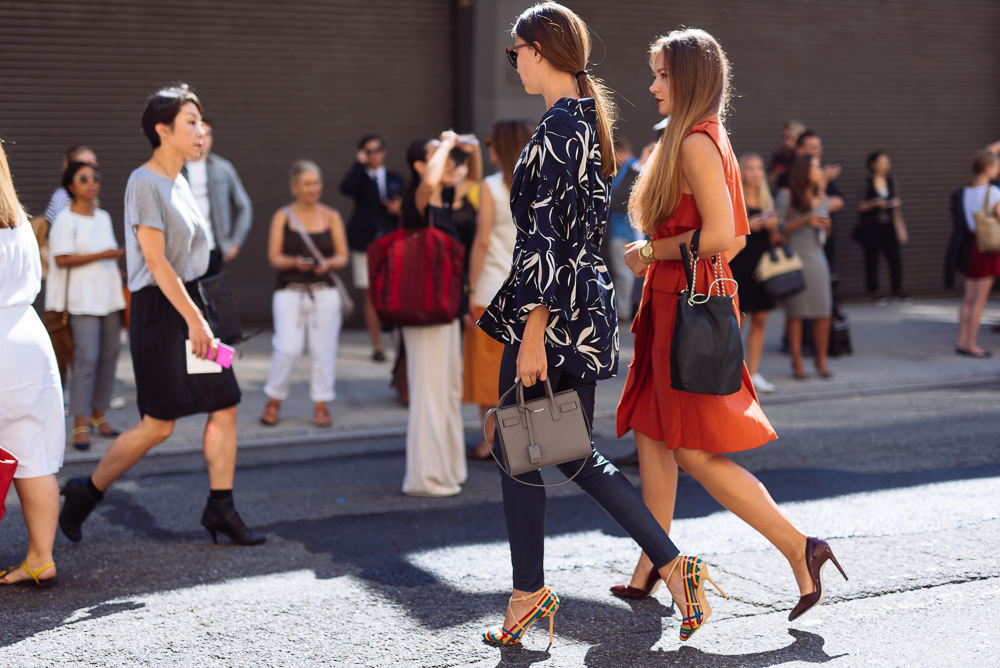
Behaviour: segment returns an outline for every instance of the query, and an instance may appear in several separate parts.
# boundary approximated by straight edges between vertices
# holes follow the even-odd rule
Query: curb
[[[1000,385],[1000,376],[972,376],[950,377],[901,383],[840,388],[790,394],[760,395],[761,406],[799,403],[857,396],[870,396],[953,388]],[[405,438],[406,424],[388,427],[348,430],[318,434],[301,433],[282,437],[243,439],[239,442],[239,450],[253,450],[305,445],[328,444],[385,439]],[[202,453],[201,443],[191,443],[172,447],[162,452],[150,451],[147,456],[161,457],[178,456]],[[98,463],[104,452],[72,453],[63,464]],[[595,421],[614,421],[615,411],[595,411]],[[477,432],[482,427],[478,421],[464,422],[464,431]],[[395,453],[403,450],[394,448]]]

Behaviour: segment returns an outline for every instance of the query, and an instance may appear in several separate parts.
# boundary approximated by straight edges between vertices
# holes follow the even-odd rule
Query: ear
[[[172,127],[164,123],[157,123],[154,128],[161,141],[167,137],[172,133]]]
[[[414,168],[421,176],[425,173],[427,163],[424,161],[419,160],[414,162]]]

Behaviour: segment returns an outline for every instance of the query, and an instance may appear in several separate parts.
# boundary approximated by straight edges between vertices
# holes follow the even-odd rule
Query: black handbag
[[[692,238],[690,255],[685,244],[679,245],[688,286],[678,294],[677,311],[671,345],[671,387],[679,391],[700,394],[730,395],[740,391],[742,384],[743,360],[743,346],[732,297],[727,295],[724,284],[733,280],[721,276],[721,254],[713,259],[716,278],[709,287],[706,295],[697,294],[696,287],[697,250],[700,230],[696,230]],[[713,289],[717,290],[718,296],[711,296]]]
[[[806,283],[801,260],[788,246],[771,247],[762,255],[755,271],[755,278],[761,285],[764,291],[772,301],[777,302],[782,301],[806,289]]]
[[[215,275],[199,279],[198,283],[205,308],[205,316],[214,335],[224,343],[231,345],[243,342],[248,338],[243,336],[230,285],[225,271],[221,271]]]

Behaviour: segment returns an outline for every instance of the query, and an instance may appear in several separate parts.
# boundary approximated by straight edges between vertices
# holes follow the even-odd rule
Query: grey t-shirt
[[[124,202],[125,241],[128,275],[128,288],[133,292],[157,283],[147,266],[136,236],[136,227],[140,225],[163,231],[165,243],[165,257],[179,277],[186,283],[201,277],[207,271],[209,262],[208,227],[186,180],[181,176],[172,181],[141,166],[132,172],[126,187]]]

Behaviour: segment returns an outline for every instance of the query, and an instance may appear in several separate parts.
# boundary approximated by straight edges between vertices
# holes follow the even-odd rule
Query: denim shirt
[[[609,186],[601,171],[601,154],[596,131],[597,114],[594,99],[561,99],[545,114],[514,168],[511,191],[511,210],[517,233],[511,273],[479,321],[479,326],[494,339],[507,344],[520,343],[529,311],[542,304],[551,312],[544,335],[548,364],[583,380],[595,380],[611,377],[618,371],[619,337],[613,285],[599,250],[607,227],[609,207]]]

